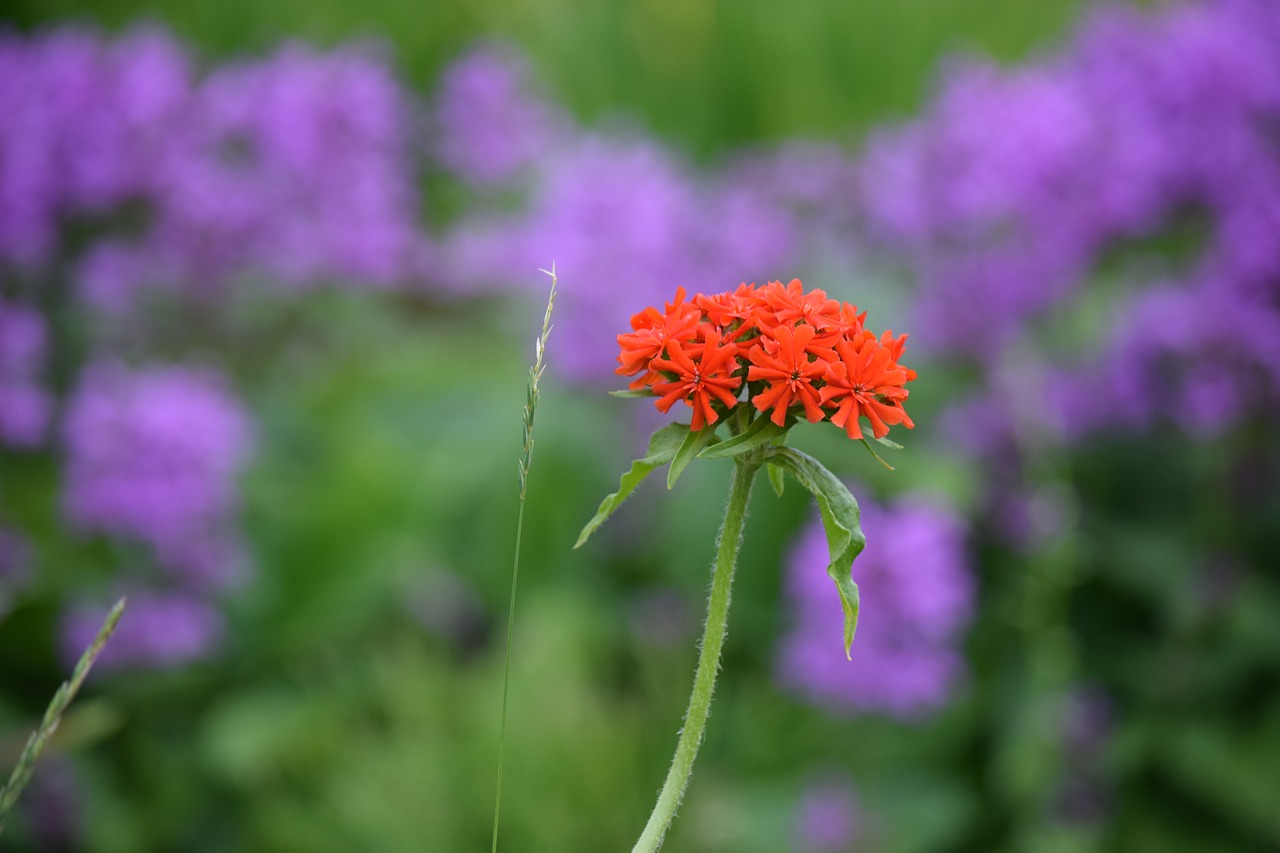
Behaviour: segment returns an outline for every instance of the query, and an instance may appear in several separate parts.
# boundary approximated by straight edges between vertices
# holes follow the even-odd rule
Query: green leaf
[[[595,515],[582,530],[573,548],[579,548],[626,499],[649,473],[672,460],[689,431],[689,425],[674,423],[661,428],[651,436],[646,455],[634,461],[628,471],[621,476],[618,490],[604,498]]]
[[[649,387],[638,389],[632,389],[616,390],[608,392],[610,396],[621,398],[649,398],[657,396],[655,392]]]
[[[695,457],[713,440],[716,429],[714,425],[708,424],[698,431],[688,430],[686,435],[675,455],[668,470],[667,487],[671,489],[682,472]]]
[[[783,467],[794,476],[816,497],[827,538],[830,560],[827,571],[835,583],[839,592],[845,619],[844,634],[846,656],[850,658],[850,651],[856,629],[859,610],[859,596],[857,586],[851,578],[852,563],[865,546],[865,537],[860,527],[860,512],[857,502],[841,481],[818,461],[800,451],[785,447],[770,447],[766,455],[766,462]]]
[[[784,495],[784,470],[778,465],[772,463],[767,465],[767,472],[769,481],[776,495],[780,498]]]
[[[733,457],[773,440],[787,433],[788,427],[780,427],[767,417],[760,416],[745,430],[737,435],[716,444],[701,451],[700,458],[716,459]]]
[[[873,440],[885,447],[899,450],[904,449],[902,445],[895,442],[887,437],[876,438],[870,425],[865,422],[861,424],[861,429],[865,437],[864,440]]]

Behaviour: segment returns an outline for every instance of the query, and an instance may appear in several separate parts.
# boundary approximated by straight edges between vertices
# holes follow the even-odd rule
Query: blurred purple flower
[[[126,668],[169,668],[184,665],[207,657],[222,636],[224,619],[216,606],[197,596],[182,593],[129,590],[127,607],[96,665],[99,670]],[[62,656],[68,664],[74,663],[95,638],[108,611],[108,606],[85,602],[69,608],[63,615],[61,637]]]
[[[846,265],[853,261],[857,248],[849,236],[858,225],[860,173],[858,160],[833,143],[791,139],[774,149],[752,150],[731,160],[717,175],[717,183],[728,195],[749,198],[757,210],[768,214],[769,233],[765,238],[786,252],[785,266],[788,275],[804,278],[817,272],[816,263],[835,259]]]
[[[40,385],[39,379],[44,367],[47,346],[45,321],[36,311],[0,300],[0,443],[23,447],[37,446],[44,438],[52,411],[52,398]]]
[[[31,550],[28,540],[18,532],[0,526],[0,619],[8,611],[24,588],[32,581]]]
[[[262,60],[225,65],[197,81],[180,46],[161,30],[139,29],[113,39],[87,29],[63,29],[27,37],[0,33],[0,112],[6,119],[0,127],[0,258],[25,268],[40,267],[59,249],[62,224],[71,219],[91,219],[106,241],[100,248],[91,240],[78,275],[92,304],[117,309],[128,306],[138,288],[153,286],[209,288],[237,276],[256,275],[294,287],[343,280],[391,286],[419,272],[427,248],[417,224],[419,202],[411,153],[409,99],[384,60],[372,51],[348,47],[324,53],[293,44]]]
[[[832,774],[813,781],[803,790],[796,812],[793,836],[795,853],[845,853],[854,849],[862,830],[863,821],[856,791],[852,780],[845,775]]]
[[[56,753],[42,757],[38,771],[32,776],[23,811],[31,834],[38,842],[42,850],[52,853],[82,849],[85,825],[85,785],[68,755]]]
[[[490,639],[492,625],[482,597],[464,576],[447,569],[430,568],[424,571],[416,572],[405,591],[403,599],[405,609],[427,633],[447,644],[459,657],[471,657],[483,651]]]
[[[862,524],[869,544],[854,564],[853,575],[860,589],[861,611],[850,663],[841,644],[842,617],[837,594],[825,569],[828,562],[826,539],[821,524],[816,521],[806,529],[790,553],[785,588],[791,614],[791,630],[780,642],[776,670],[779,683],[835,713],[880,712],[907,719],[948,703],[964,672],[964,662],[957,644],[973,610],[973,581],[967,565],[962,524],[952,513],[927,503],[905,500],[888,509],[868,502],[862,505]]]
[[[1228,277],[1208,275],[1198,281],[1154,287],[1133,299],[1115,323],[1101,359],[1061,371],[1054,379],[1051,396],[1067,437],[1075,439],[1109,428],[1121,427],[1140,428],[1167,421],[1190,435],[1205,437],[1219,434],[1251,412],[1265,411],[1276,415],[1280,401],[1280,311],[1249,295],[1240,294]]]
[[[1012,70],[975,62],[954,67],[922,119],[874,136],[863,163],[862,188],[872,231],[910,262],[921,285],[913,339],[938,353],[969,355],[988,368],[1008,359],[1009,344],[1032,333],[1029,324],[1052,315],[1118,247],[1158,234],[1193,214],[1207,220],[1206,240],[1183,270],[1168,259],[1158,266],[1163,283],[1136,297],[1096,293],[1112,301],[1101,314],[1111,338],[1051,381],[1064,431],[1071,438],[1109,427],[1140,427],[1165,418],[1196,435],[1217,434],[1251,412],[1280,410],[1280,224],[1280,154],[1272,130],[1280,124],[1280,64],[1273,60],[1280,34],[1280,9],[1267,0],[1212,0],[1148,12],[1117,6],[1096,10],[1060,54]]]
[[[233,578],[240,557],[230,530],[237,501],[235,477],[249,450],[249,418],[218,373],[211,370],[175,367],[131,371],[119,365],[99,364],[87,368],[69,403],[65,426],[67,461],[63,501],[68,518],[79,528],[139,539],[154,547],[161,564],[199,587],[220,586]]]
[[[768,206],[745,190],[729,191],[698,181],[666,148],[639,137],[587,136],[561,149],[544,163],[527,210],[516,216],[497,216],[463,223],[446,242],[449,274],[459,290],[526,282],[542,287],[528,272],[554,260],[560,277],[557,330],[561,343],[560,365],[574,378],[601,384],[616,382],[617,334],[626,329],[626,317],[667,298],[678,284],[692,291],[720,292],[741,283],[775,277],[790,248],[788,232]]]
[[[546,154],[556,137],[555,126],[566,120],[534,91],[527,62],[514,47],[496,43],[484,43],[472,48],[446,69],[439,85],[433,118],[434,150],[443,165],[461,179],[477,185],[491,185],[511,180]]]
[[[638,644],[646,647],[666,649],[683,648],[697,636],[698,616],[695,606],[674,587],[660,586],[637,591],[627,599],[625,611],[625,622],[628,633]]]
[[[187,61],[177,44],[160,30],[138,29],[109,42],[89,29],[65,28],[29,37],[0,32],[0,78],[7,82],[0,90],[0,112],[6,119],[0,126],[0,258],[28,268],[45,263],[57,246],[60,227],[66,218],[103,213],[129,200],[155,191],[162,174],[157,168],[171,144],[170,133],[188,102],[189,76]]]
[[[1112,798],[1104,770],[1104,751],[1116,728],[1116,709],[1110,696],[1096,686],[1076,685],[1062,699],[1060,722],[1064,764],[1054,797],[1054,810],[1063,821],[1076,824],[1096,822],[1107,814]]]
[[[197,282],[253,272],[287,284],[302,285],[336,279],[390,285],[405,276],[421,248],[416,228],[418,201],[408,147],[409,116],[407,98],[384,61],[365,51],[350,48],[323,53],[292,44],[263,60],[221,67],[209,75],[194,92],[183,125],[172,130],[170,154],[158,164],[164,185],[155,198],[155,221],[143,242],[170,274]]]

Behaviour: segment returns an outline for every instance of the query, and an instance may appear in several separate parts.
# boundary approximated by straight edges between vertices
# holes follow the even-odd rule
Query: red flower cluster
[[[813,422],[828,419],[854,439],[862,438],[860,418],[866,416],[877,439],[887,434],[891,425],[914,426],[902,405],[909,394],[905,386],[917,373],[898,364],[908,335],[895,338],[888,330],[880,338],[864,328],[865,313],[859,314],[855,306],[830,299],[819,288],[805,292],[798,278],[784,285],[776,281],[759,288],[744,283],[734,291],[709,296],[698,293],[687,303],[685,289],[678,288],[674,302],[666,303],[664,312],[650,306],[631,318],[632,331],[618,336],[620,348],[618,375],[639,376],[629,384],[632,390],[652,389],[657,407],[665,413],[681,399],[693,409],[691,428],[698,431],[735,407],[745,384],[748,399],[761,411],[771,411],[771,421],[783,427],[792,410]]]

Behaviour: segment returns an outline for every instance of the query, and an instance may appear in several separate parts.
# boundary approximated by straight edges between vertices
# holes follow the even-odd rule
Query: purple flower
[[[511,180],[546,154],[556,135],[555,126],[566,120],[533,91],[528,64],[517,50],[507,45],[488,42],[472,48],[445,70],[439,86],[434,113],[435,152],[443,165],[458,177],[473,184],[491,185]]]
[[[907,719],[949,702],[965,670],[958,641],[972,613],[974,592],[965,554],[963,526],[953,513],[909,498],[888,509],[864,502],[861,521],[869,544],[853,565],[853,576],[860,589],[861,611],[850,663],[842,646],[842,616],[837,592],[825,569],[828,562],[827,543],[820,522],[808,526],[791,552],[784,589],[792,616],[790,632],[780,642],[776,669],[779,683],[835,713],[880,712]]]
[[[127,607],[96,665],[99,670],[126,668],[173,668],[208,657],[222,635],[223,619],[217,607],[199,597],[186,594],[130,590]],[[62,657],[69,663],[75,662],[96,636],[110,607],[82,602],[70,608],[63,615],[61,642]]]
[[[1107,428],[1140,428],[1165,419],[1195,435],[1219,434],[1247,415],[1280,411],[1280,230],[1280,153],[1271,130],[1280,123],[1280,65],[1273,60],[1280,33],[1280,11],[1268,0],[1212,0],[1151,13],[1115,6],[1096,11],[1058,54],[1012,70],[973,61],[954,67],[922,119],[873,137],[862,165],[862,190],[872,232],[911,265],[920,284],[912,339],[938,354],[970,356],[989,369],[1011,360],[1011,347],[1041,334],[1031,323],[1050,322],[1116,249],[1181,224],[1191,213],[1207,222],[1200,254],[1184,262],[1149,257],[1144,268],[1131,263],[1117,268],[1149,280],[1134,293],[1096,286],[1090,300],[1104,330],[1078,363],[1064,367],[1049,382],[1064,433],[1072,439]]]
[[[620,319],[667,298],[676,283],[694,291],[719,292],[742,282],[774,278],[790,247],[787,233],[769,209],[744,190],[731,190],[695,180],[688,169],[666,149],[644,138],[589,136],[560,150],[543,164],[527,210],[517,215],[468,221],[446,240],[447,271],[458,290],[518,283],[543,286],[530,272],[555,260],[560,280],[557,329],[561,346],[559,363],[574,379],[613,384]]]
[[[859,199],[860,173],[858,161],[836,144],[792,139],[771,150],[754,150],[733,159],[716,176],[716,185],[732,197],[749,200],[758,218],[768,223],[768,231],[760,235],[781,256],[788,275],[804,278],[817,272],[819,264],[835,262],[847,266],[854,260],[857,248],[850,238],[860,218]]]
[[[161,174],[157,167],[171,146],[170,135],[189,99],[188,63],[177,45],[161,31],[140,28],[109,43],[89,29],[66,28],[31,37],[0,33],[0,78],[7,82],[0,90],[0,112],[6,119],[0,126],[0,260],[7,259],[24,268],[43,265],[56,249],[63,220],[102,213],[130,200],[155,191]]]
[[[39,768],[30,779],[30,786],[24,798],[24,808],[18,811],[26,817],[27,827],[41,849],[52,851],[65,851],[79,848],[85,836],[86,791],[84,782],[68,754],[56,752],[41,758]]]
[[[1169,422],[1189,434],[1206,438],[1220,433],[1251,412],[1275,413],[1280,402],[1280,312],[1254,294],[1243,293],[1229,274],[1215,275],[1207,263],[1199,280],[1154,287],[1134,298],[1116,320],[1102,358],[1062,370],[1054,380],[1052,396],[1068,438],[1079,439],[1105,429],[1146,427],[1158,422]]]
[[[1226,256],[1257,280],[1280,270],[1280,250],[1266,237],[1280,222],[1280,157],[1265,128],[1280,118],[1280,70],[1271,59],[1280,29],[1274,8],[1264,0],[1225,0],[1176,7],[1163,15],[1145,15],[1124,8],[1097,12],[1062,53],[1015,70],[971,62],[951,69],[937,99],[921,120],[874,137],[864,163],[864,193],[873,230],[911,260],[923,288],[915,331],[923,344],[993,363],[1004,358],[1004,343],[1069,297],[1116,243],[1153,233],[1190,206],[1205,210],[1213,224],[1205,257]]]
[[[211,370],[177,367],[130,370],[118,365],[100,364],[87,368],[69,403],[65,426],[67,461],[63,501],[67,517],[79,528],[143,541],[153,547],[161,564],[201,588],[231,581],[240,560],[231,529],[237,502],[235,477],[249,450],[249,419],[218,373]]]
[[[863,820],[855,787],[851,779],[843,775],[826,775],[809,783],[804,790],[796,810],[793,835],[796,853],[845,853],[854,849],[863,829]]]
[[[408,110],[406,98],[384,62],[366,52],[348,48],[325,54],[292,44],[265,60],[225,66],[208,76],[192,94],[184,124],[170,134],[171,153],[157,164],[164,185],[155,198],[155,222],[142,242],[170,274],[208,283],[231,275],[258,274],[296,287],[339,278],[385,285],[397,283],[418,260],[415,181],[408,155]]]
[[[41,267],[58,251],[64,223],[89,219],[103,243],[91,239],[77,274],[92,304],[117,310],[128,308],[140,287],[207,289],[239,277],[258,276],[295,287],[344,280],[390,286],[420,273],[428,249],[416,223],[419,207],[409,134],[412,124],[408,98],[382,58],[365,49],[346,48],[325,53],[290,44],[264,60],[226,65],[197,80],[180,46],[160,30],[139,29],[112,40],[88,29],[64,29],[28,37],[0,35],[0,112],[6,119],[0,127],[0,258],[27,270]]]
[[[26,538],[15,531],[0,526],[0,620],[24,589],[29,585],[32,579],[31,556],[31,548]]]
[[[41,386],[39,380],[46,354],[46,328],[42,317],[32,310],[0,300],[0,442],[21,447],[37,446],[44,438],[52,411],[52,398]]]
[[[626,601],[625,622],[629,636],[639,645],[650,648],[670,649],[683,646],[697,636],[698,616],[695,606],[677,590],[671,587],[661,586],[642,590],[635,593]]]

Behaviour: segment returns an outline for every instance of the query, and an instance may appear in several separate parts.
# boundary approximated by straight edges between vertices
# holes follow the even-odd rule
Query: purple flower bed
[[[141,541],[152,547],[159,564],[196,588],[221,588],[234,578],[239,560],[232,533],[237,502],[236,474],[247,458],[250,435],[249,419],[221,376],[212,370],[171,367],[132,371],[115,364],[88,366],[70,400],[65,423],[66,465],[64,502],[67,519],[78,529]]]
[[[28,38],[0,35],[0,73],[7,81],[0,102],[6,121],[0,133],[0,260],[25,271],[41,270],[59,254],[62,227],[75,220],[91,220],[103,232],[83,249],[74,275],[89,303],[118,310],[129,305],[142,286],[202,291],[245,274],[288,288],[332,281],[388,286],[417,275],[426,245],[417,225],[418,201],[409,134],[412,124],[409,100],[385,62],[372,51],[350,48],[325,53],[289,44],[269,58],[226,65],[200,77],[194,70],[184,47],[160,30],[139,29],[111,41],[90,30],[67,29]]]
[[[22,447],[30,447],[40,444],[44,439],[52,412],[53,401],[41,382],[47,347],[46,327],[42,316],[35,311],[0,300],[0,443]]]
[[[1076,300],[1116,250],[1194,216],[1208,221],[1204,243],[1184,268],[1169,265],[1139,293],[1112,293],[1094,285],[1090,298],[1106,300],[1111,330],[1106,340],[1054,374],[1047,395],[1069,438],[1112,426],[1143,426],[1165,419],[1194,434],[1212,433],[1258,409],[1274,413],[1280,389],[1280,242],[1267,237],[1280,232],[1280,157],[1273,131],[1280,118],[1280,64],[1268,60],[1280,38],[1280,9],[1264,0],[1218,0],[1151,15],[1120,7],[1096,12],[1061,53],[1022,68],[1002,69],[976,61],[957,64],[921,120],[876,135],[863,163],[864,200],[874,233],[911,266],[920,283],[913,339],[937,355],[967,355],[990,369],[1044,320]]]
[[[826,568],[828,557],[826,538],[820,522],[807,527],[791,551],[785,582],[785,600],[791,613],[790,628],[779,645],[776,673],[779,684],[836,714],[876,712],[909,720],[948,703],[964,678],[965,668],[959,642],[974,608],[974,586],[964,548],[964,529],[959,517],[928,503],[905,500],[887,508],[863,501],[862,522],[869,543],[854,564],[854,575],[863,602],[850,663],[841,647],[842,613]]]

